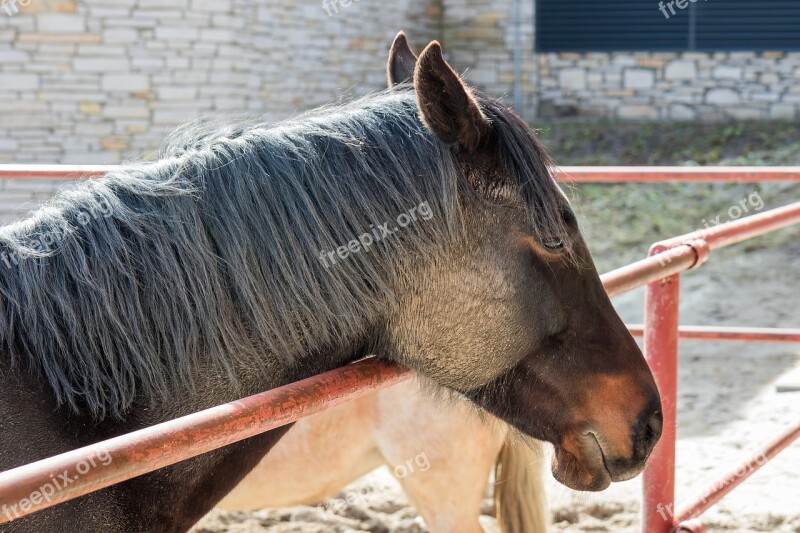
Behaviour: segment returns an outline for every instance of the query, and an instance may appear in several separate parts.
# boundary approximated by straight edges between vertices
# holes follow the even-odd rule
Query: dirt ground
[[[789,344],[761,344],[681,342],[677,435],[677,491],[679,502],[699,496],[712,482],[757,452],[761,445],[800,418],[800,392],[776,393],[776,384],[793,371],[800,376],[800,346]],[[582,186],[573,191],[575,206],[601,273],[644,256],[651,241],[703,227],[708,220],[727,221],[744,199],[754,213],[800,199],[798,185]],[[680,313],[683,324],[799,327],[800,311],[797,304],[800,291],[800,230],[794,229],[715,253],[707,265],[682,277]],[[347,488],[338,498],[353,502],[345,505],[306,506],[249,513],[213,512],[192,530],[196,533],[313,532],[422,532],[426,529],[389,474],[380,469]],[[795,443],[703,516],[709,531],[800,533],[800,443]],[[549,478],[546,485],[553,515],[552,532],[639,532],[641,479],[613,485],[608,491],[593,494],[573,492]],[[795,128],[795,136],[778,134],[779,145],[753,149],[734,132],[722,137],[712,164],[774,163],[800,165],[800,136]],[[627,322],[642,322],[642,290],[615,299],[616,307]],[[580,146],[591,144],[581,137],[572,151],[564,149],[561,164],[587,163]],[[628,156],[601,160],[601,164],[634,163],[665,164],[659,157],[643,161]],[[496,531],[491,500],[486,498],[482,523],[488,532]]]

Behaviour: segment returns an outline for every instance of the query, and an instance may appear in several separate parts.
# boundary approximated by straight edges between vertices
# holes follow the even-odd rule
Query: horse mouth
[[[608,488],[614,479],[606,465],[606,461],[601,444],[593,433],[588,432],[565,440],[561,445],[555,446],[555,452],[552,459],[551,469],[556,480],[574,490],[598,492]]]

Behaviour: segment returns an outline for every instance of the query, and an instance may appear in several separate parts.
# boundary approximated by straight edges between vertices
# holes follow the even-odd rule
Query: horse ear
[[[417,62],[414,75],[414,85],[421,117],[426,126],[446,143],[459,146],[468,152],[474,151],[490,132],[490,123],[483,114],[474,96],[458,75],[443,58],[441,46],[434,40],[422,53]]]
[[[413,79],[414,71],[417,61],[417,57],[409,47],[405,34],[401,31],[397,35],[394,40],[390,50],[387,66],[387,73],[388,83],[390,87]]]

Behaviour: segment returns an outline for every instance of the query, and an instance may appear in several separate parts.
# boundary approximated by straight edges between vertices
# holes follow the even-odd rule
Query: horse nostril
[[[663,422],[663,417],[661,411],[657,410],[650,416],[641,433],[641,445],[643,449],[643,455],[648,455],[660,437],[662,432]]]

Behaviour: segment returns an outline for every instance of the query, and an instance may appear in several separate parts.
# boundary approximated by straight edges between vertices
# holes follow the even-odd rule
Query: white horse
[[[414,379],[300,420],[247,477],[218,504],[221,509],[242,511],[317,503],[338,493],[343,487],[382,465],[387,465],[432,533],[470,533],[484,531],[479,523],[481,505],[491,472],[495,471],[494,493],[499,527],[503,533],[545,533],[549,517],[542,476],[542,443],[522,439],[510,431],[509,427],[488,415],[477,413],[475,407],[463,400],[438,401],[423,391]]]

